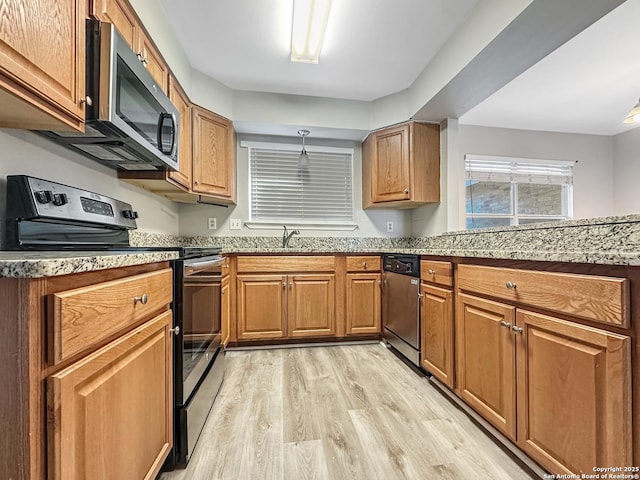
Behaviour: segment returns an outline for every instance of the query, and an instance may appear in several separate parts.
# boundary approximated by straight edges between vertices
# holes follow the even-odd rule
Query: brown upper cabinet
[[[191,108],[189,99],[175,78],[171,75],[169,78],[169,98],[178,111],[180,116],[178,155],[179,165],[179,170],[169,172],[168,177],[187,189],[191,189],[192,175],[192,147]]]
[[[86,0],[33,0],[29,1],[7,0],[2,2],[0,20],[0,127],[22,128],[27,129],[84,130],[85,71],[85,32]]]
[[[224,203],[235,203],[235,190],[236,152],[235,132],[231,121],[214,113],[193,104],[192,108],[193,148],[193,192],[212,196]]]
[[[92,15],[102,21],[112,23],[127,42],[154,79],[166,94],[168,91],[168,78],[169,70],[166,63],[148,35],[132,8],[126,0],[92,0]]]
[[[409,122],[373,132],[366,138],[362,145],[363,179],[363,208],[379,207],[396,208],[414,208],[424,204],[440,202],[440,132],[439,125],[414,122]]]

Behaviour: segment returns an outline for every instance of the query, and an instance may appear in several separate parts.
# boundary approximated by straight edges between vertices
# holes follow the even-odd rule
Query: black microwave
[[[128,170],[178,169],[179,113],[171,102],[124,39],[112,24],[87,19],[86,112],[85,132],[41,132],[46,136],[63,145],[111,167]]]

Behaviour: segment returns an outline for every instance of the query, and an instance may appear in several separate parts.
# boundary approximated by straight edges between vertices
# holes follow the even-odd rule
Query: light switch
[[[217,219],[214,217],[209,217],[208,220],[208,228],[209,230],[213,230],[217,229]]]
[[[242,223],[241,219],[236,218],[232,218],[231,220],[230,218],[230,230],[240,230],[242,227]]]

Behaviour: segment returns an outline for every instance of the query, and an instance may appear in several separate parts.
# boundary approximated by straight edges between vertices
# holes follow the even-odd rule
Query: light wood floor
[[[160,480],[227,480],[380,479],[476,479],[507,480],[532,478],[423,377],[418,376],[380,344],[316,347],[231,352],[227,354],[225,380],[188,468],[162,474]]]

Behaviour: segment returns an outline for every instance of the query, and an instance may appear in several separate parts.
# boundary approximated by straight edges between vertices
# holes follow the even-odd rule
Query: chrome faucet
[[[288,233],[286,225],[283,226],[284,229],[282,241],[282,248],[287,248],[290,240],[293,235],[298,235],[300,234],[299,230],[293,230],[289,233]]]

